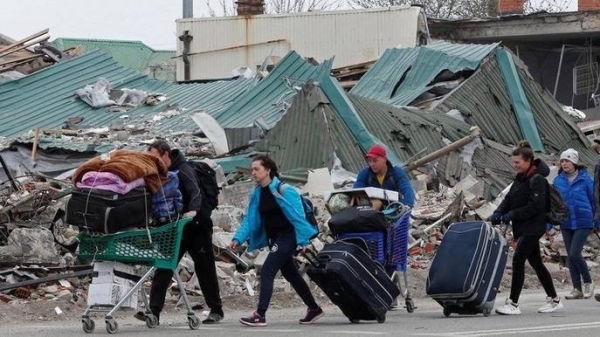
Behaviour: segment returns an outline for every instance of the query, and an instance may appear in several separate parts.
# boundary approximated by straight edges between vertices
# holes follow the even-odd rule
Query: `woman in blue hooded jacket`
[[[560,225],[568,257],[568,267],[574,288],[569,295],[565,296],[566,299],[576,299],[589,298],[594,295],[594,285],[587,265],[582,256],[583,247],[594,226],[594,199],[593,180],[588,173],[585,166],[579,164],[578,152],[573,149],[568,149],[561,154],[559,174],[554,180],[553,184],[559,190],[562,197],[569,209],[569,219]]]
[[[269,157],[265,155],[256,155],[252,161],[252,177],[258,185],[251,194],[247,211],[240,227],[234,235],[229,248],[234,249],[243,242],[249,241],[248,251],[268,247],[269,253],[261,269],[261,276],[259,300],[257,310],[249,316],[240,319],[240,323],[250,326],[266,326],[266,320],[265,316],[273,291],[274,278],[279,270],[282,276],[289,282],[308,307],[305,317],[299,320],[300,324],[310,324],[323,316],[323,312],[316,302],[307,284],[298,271],[293,259],[297,246],[306,247],[309,243],[311,238],[317,234],[317,229],[306,220],[303,205],[298,192],[293,186],[281,183],[275,162]]]

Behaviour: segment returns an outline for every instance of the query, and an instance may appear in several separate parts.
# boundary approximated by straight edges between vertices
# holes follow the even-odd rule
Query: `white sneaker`
[[[400,300],[401,299],[397,298],[392,303],[389,309],[387,310],[392,311],[396,311],[400,309]]]
[[[496,313],[503,315],[520,315],[521,313],[517,303],[511,302],[513,301],[508,298],[507,298],[504,305],[499,308],[495,309]]]
[[[563,306],[562,302],[559,297],[557,297],[558,301],[557,303],[554,299],[553,299],[549,297],[547,298],[547,302],[545,305],[538,309],[539,314],[540,313],[550,313],[563,308]]]
[[[577,289],[572,289],[572,290],[569,294],[565,296],[565,299],[571,300],[574,299],[583,299],[584,297],[584,296],[583,292]]]
[[[594,294],[595,286],[593,281],[590,283],[584,283],[583,288],[583,298],[587,299],[592,297]]]

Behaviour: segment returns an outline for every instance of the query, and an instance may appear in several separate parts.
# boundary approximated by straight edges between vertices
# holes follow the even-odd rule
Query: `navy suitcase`
[[[446,317],[452,313],[465,314],[474,314],[483,313],[485,317],[491,313],[506,265],[508,253],[508,245],[506,239],[487,223],[481,221],[454,223],[447,230],[432,262],[427,279],[426,293],[443,306],[443,312]]]
[[[400,293],[399,289],[386,273],[382,266],[373,260],[365,250],[354,244],[341,241],[337,241],[327,245],[315,256],[307,256],[310,262],[307,272],[308,276],[319,286],[335,305],[339,307],[344,314],[352,323],[356,323],[360,320],[377,320],[380,324],[385,321],[386,314],[393,302]]]

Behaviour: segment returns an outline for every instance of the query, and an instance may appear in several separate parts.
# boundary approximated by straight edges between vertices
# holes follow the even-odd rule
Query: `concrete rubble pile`
[[[67,182],[54,185],[52,197],[47,199],[41,212],[27,221],[22,221],[18,207],[12,207],[13,218],[22,222],[2,222],[4,239],[0,246],[0,301],[11,303],[54,300],[72,303],[85,302],[92,272],[90,262],[77,260],[74,246],[77,229],[67,225],[53,217],[64,201],[60,192]],[[431,184],[431,177],[417,173],[417,178],[413,183],[417,192],[417,203],[413,209],[409,233],[408,262],[411,270],[427,270],[448,226],[455,221],[481,220],[490,214],[487,208],[494,210],[497,201],[487,203],[482,200],[483,189],[476,179],[468,177],[452,187]],[[243,249],[231,253],[227,248],[233,234],[239,228],[254,183],[246,179],[222,186],[220,205],[212,214],[214,224],[213,247],[217,257],[217,271],[223,297],[234,296],[255,296],[258,289],[260,270],[268,253],[265,249],[249,253]],[[325,201],[321,194],[308,194],[315,207],[320,229],[319,235],[312,244],[314,250],[319,251],[325,243],[333,241],[327,225],[330,216],[325,207]],[[544,261],[565,263],[566,254],[560,231],[553,230],[543,242]],[[202,296],[191,260],[186,254],[180,264],[178,270],[190,295]],[[596,236],[592,235],[584,249],[584,256],[591,267],[595,266],[600,244]],[[40,193],[38,189],[49,186],[48,184],[25,182],[30,194]],[[276,281],[275,292],[286,292],[291,290],[289,284],[281,278]],[[174,284],[170,293],[170,301],[175,304],[179,302],[178,290]],[[4,204],[22,206],[13,194]],[[298,261],[302,268],[306,268],[306,261],[299,256]],[[512,234],[509,227],[506,234],[509,239]],[[20,199],[26,198],[19,194]]]

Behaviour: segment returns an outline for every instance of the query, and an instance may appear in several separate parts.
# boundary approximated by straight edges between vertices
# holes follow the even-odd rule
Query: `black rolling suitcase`
[[[506,265],[508,253],[508,246],[505,238],[497,231],[485,222],[476,221],[472,222],[453,223],[447,230],[432,262],[427,279],[426,293],[443,306],[443,312],[446,317],[452,313],[465,314],[474,314],[483,313],[485,317],[491,313]]]
[[[81,188],[73,190],[70,198],[65,207],[66,219],[66,223],[77,226],[82,230],[93,232],[108,234],[117,232],[130,227],[142,226],[150,221],[152,213],[152,195],[144,187],[131,190],[129,193],[123,195],[111,191]]]
[[[307,270],[308,276],[319,286],[335,305],[339,307],[352,323],[356,323],[360,320],[376,320],[380,323],[384,323],[386,313],[395,299],[400,293],[398,288],[378,263],[372,260],[366,251],[355,244],[338,241],[326,245],[316,256],[308,256],[310,264]]]

